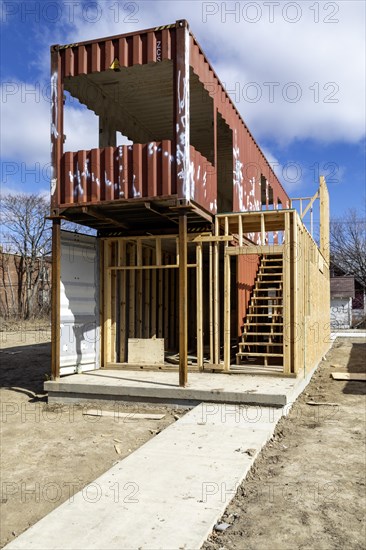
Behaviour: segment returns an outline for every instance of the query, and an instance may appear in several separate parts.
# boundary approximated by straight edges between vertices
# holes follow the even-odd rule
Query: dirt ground
[[[20,330],[10,333],[0,331],[1,413],[1,453],[0,538],[0,548],[78,491],[84,488],[118,461],[132,452],[182,415],[185,411],[156,406],[144,407],[133,405],[117,405],[119,412],[157,412],[165,415],[162,420],[137,420],[132,417],[121,419],[110,417],[91,417],[83,415],[87,406],[47,406],[43,385],[50,373],[50,335],[47,328],[42,327],[38,330]],[[126,498],[132,497],[135,489],[132,485],[125,488]],[[84,498],[89,498],[86,489]]]
[[[312,380],[287,417],[281,420],[272,439],[263,451],[246,481],[242,484],[222,519],[231,525],[224,533],[214,532],[204,546],[204,550],[239,550],[366,549],[365,514],[365,382],[336,382],[329,377],[332,371],[365,372],[366,345],[364,340],[346,338],[336,342]],[[161,412],[166,415],[161,421],[86,417],[82,406],[48,407],[42,384],[49,375],[50,351],[48,330],[43,327],[38,330],[19,330],[11,333],[0,332],[0,363],[3,388],[0,393],[2,413],[1,424],[1,547],[8,542],[76,492],[83,489],[116,462],[122,459],[171,423],[185,411],[159,407],[119,406],[119,410]],[[309,400],[333,404],[320,406],[308,405]],[[135,488],[126,487],[126,499]]]
[[[330,376],[334,371],[366,372],[366,340],[345,338],[337,340],[303,394],[299,398],[288,416],[281,419],[273,437],[261,454],[247,479],[240,486],[234,499],[228,507],[221,521],[231,524],[224,532],[213,532],[203,547],[204,550],[241,550],[362,549],[366,549],[366,526],[365,522],[366,500],[366,458],[365,435],[366,404],[365,399],[366,382],[347,382],[335,381]],[[333,404],[320,406],[307,405],[309,401]]]

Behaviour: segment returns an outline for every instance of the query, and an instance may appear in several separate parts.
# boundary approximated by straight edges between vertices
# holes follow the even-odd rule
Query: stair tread
[[[239,352],[235,355],[240,356],[247,356],[270,357],[283,357],[284,354],[270,353],[243,352]]]
[[[272,334],[267,332],[256,332],[254,333],[245,333],[246,336],[258,336],[256,335],[263,336],[267,336],[265,335],[272,336],[281,336],[284,334],[281,332],[277,332]],[[244,336],[244,334],[241,335]]]
[[[239,342],[239,347],[252,346],[283,346],[283,343],[273,342]]]
[[[251,300],[283,300],[283,296],[252,296]]]
[[[251,323],[247,326],[251,326],[268,327],[283,327],[283,323]]]
[[[262,317],[271,317],[275,316],[280,317],[284,316],[282,314],[278,314],[262,313],[249,313],[248,312],[247,317],[254,317],[258,316]]]
[[[252,305],[250,303],[249,307],[256,308],[282,308],[284,307],[283,304],[270,304]]]

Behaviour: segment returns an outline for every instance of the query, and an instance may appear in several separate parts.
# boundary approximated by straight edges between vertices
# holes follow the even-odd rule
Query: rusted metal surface
[[[275,204],[276,206],[279,198],[284,208],[289,208],[289,198],[269,164],[224,88],[193,35],[190,34],[190,64],[201,82],[214,101],[214,107],[233,131],[233,163],[234,211],[262,210],[260,179],[262,174],[273,190]]]
[[[61,206],[65,206],[123,199],[162,197],[167,197],[177,194],[174,177],[175,160],[171,153],[172,145],[170,141],[166,140],[161,142],[152,142],[146,145],[136,144],[74,152],[65,152],[61,160],[61,172],[64,183],[61,192]],[[190,171],[190,183],[196,201],[207,210],[212,211],[215,194],[216,180],[214,166],[190,145],[191,166]]]
[[[174,175],[175,164],[171,152],[172,146],[170,141],[166,140],[161,142],[152,142],[146,145],[136,144],[74,152],[65,152],[61,160],[61,171],[64,184],[61,195],[61,204],[64,206],[122,199],[144,198],[163,196],[167,197],[176,194]]]
[[[144,31],[95,40],[55,47],[59,53],[61,65],[61,77],[71,77],[109,70],[113,62],[117,59],[118,63],[114,67],[131,67],[135,65],[140,65],[174,59],[175,55],[176,34],[176,24],[150,29]]]
[[[238,316],[237,337],[241,336],[242,332],[242,327],[244,320],[246,317],[246,312],[250,301],[250,297],[254,284],[259,264],[259,255],[247,255],[245,256],[239,256],[237,262],[237,276]]]
[[[191,32],[186,21],[178,21],[172,25],[70,45],[52,47],[52,77],[55,84],[52,108],[53,133],[52,137],[54,176],[52,182],[52,208],[105,202],[123,199],[153,199],[157,197],[176,197],[180,205],[194,204],[212,214],[225,211],[243,211],[276,208],[280,201],[283,208],[289,207],[289,198]],[[65,88],[104,120],[109,120],[111,136],[116,130],[125,133],[135,143],[131,146],[112,147],[114,139],[110,138],[109,147],[63,154],[62,97]],[[225,176],[219,175],[220,164],[225,168]],[[263,193],[263,178],[267,187]]]

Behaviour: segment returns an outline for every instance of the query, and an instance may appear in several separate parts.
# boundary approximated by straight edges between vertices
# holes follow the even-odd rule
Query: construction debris
[[[119,418],[125,418],[131,420],[145,419],[150,420],[160,420],[164,418],[165,414],[141,413],[124,413],[116,411],[104,411],[100,409],[90,409],[82,413],[85,415],[92,416],[97,416],[112,417],[116,419]]]
[[[345,373],[339,372],[334,372],[336,373],[331,373],[331,375],[334,380],[347,381],[351,380],[354,381],[365,381],[366,383],[366,373],[349,373],[343,372]]]
[[[214,530],[220,532],[227,531],[225,530],[232,526],[229,524],[225,522],[219,522],[221,523],[217,523],[214,527]]]

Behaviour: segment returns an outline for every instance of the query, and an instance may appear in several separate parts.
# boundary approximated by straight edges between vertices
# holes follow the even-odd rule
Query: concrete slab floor
[[[46,381],[44,387],[48,394],[48,403],[58,403],[112,400],[145,401],[180,404],[181,403],[194,405],[203,402],[238,403],[281,407],[292,402],[309,376],[293,378],[272,377],[264,375],[248,375],[236,374],[230,375],[218,373],[189,373],[188,384],[185,388],[178,387],[178,372],[110,370],[104,369],[81,374],[77,374],[64,377],[56,381]]]

